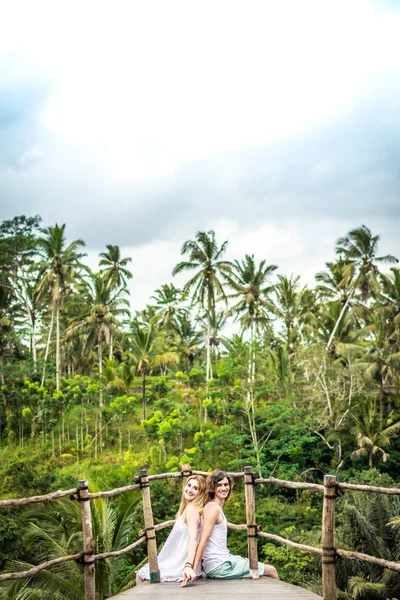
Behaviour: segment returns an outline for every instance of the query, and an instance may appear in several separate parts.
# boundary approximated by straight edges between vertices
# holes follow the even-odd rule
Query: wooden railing
[[[400,495],[400,489],[341,483],[332,475],[325,475],[323,485],[304,482],[296,482],[281,480],[272,477],[262,478],[248,466],[241,472],[228,473],[234,479],[244,479],[246,507],[246,524],[227,524],[231,529],[247,531],[249,561],[251,577],[258,578],[257,566],[258,560],[257,537],[268,539],[302,551],[321,556],[322,566],[323,600],[336,600],[335,568],[337,556],[364,561],[389,569],[400,572],[400,562],[390,561],[361,553],[335,548],[335,511],[336,499],[347,490],[392,495]],[[41,502],[51,502],[67,496],[80,502],[82,522],[83,548],[81,552],[47,561],[28,570],[0,575],[0,582],[31,577],[43,570],[64,562],[82,560],[84,569],[85,600],[95,600],[95,562],[102,559],[119,557],[129,552],[146,540],[151,583],[159,582],[159,573],[157,559],[156,532],[174,524],[174,520],[154,524],[151,501],[150,486],[151,481],[174,478],[183,478],[194,474],[208,476],[208,472],[191,470],[189,465],[183,465],[179,472],[148,475],[147,470],[142,469],[132,485],[90,494],[87,481],[79,481],[78,487],[44,495],[20,499],[0,500],[0,508],[26,505]],[[261,531],[255,520],[255,486],[260,484],[275,485],[288,489],[301,490],[306,489],[313,492],[323,493],[322,532],[322,547],[318,548],[294,542],[280,536]],[[93,536],[90,501],[99,498],[107,498],[138,489],[142,491],[144,522],[144,529],[139,532],[139,538],[133,543],[121,550],[96,554]]]

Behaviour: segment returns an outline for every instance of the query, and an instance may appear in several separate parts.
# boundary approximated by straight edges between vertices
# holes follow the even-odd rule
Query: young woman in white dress
[[[204,477],[197,475],[192,475],[183,482],[181,503],[176,517],[176,521],[171,532],[158,556],[158,564],[161,582],[174,582],[183,581],[184,575],[192,580],[201,575],[201,568],[199,567],[196,573],[193,569],[193,565],[199,537],[200,518],[204,504],[204,497],[206,486]],[[136,577],[138,582],[150,579],[148,562],[137,573]]]

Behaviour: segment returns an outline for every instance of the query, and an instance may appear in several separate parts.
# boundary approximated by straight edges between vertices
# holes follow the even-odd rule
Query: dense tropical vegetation
[[[0,225],[0,496],[4,498],[30,495],[73,486],[84,477],[100,489],[127,484],[143,464],[153,471],[177,470],[184,461],[205,470],[218,466],[234,471],[250,463],[265,476],[320,481],[325,472],[334,472],[340,479],[387,486],[399,485],[400,431],[400,275],[396,256],[379,256],[379,237],[363,225],[338,240],[334,256],[316,276],[315,287],[303,286],[298,276],[279,273],[279,257],[267,257],[259,261],[247,254],[231,262],[224,258],[228,241],[218,242],[214,232],[202,232],[184,243],[173,274],[188,273],[187,281],[180,290],[172,280],[159,286],[143,311],[131,312],[128,285],[135,267],[116,245],[107,245],[94,272],[85,265],[83,240],[67,241],[65,224],[42,228],[40,217],[17,217]],[[70,500],[24,511],[4,510],[0,521],[0,570],[24,570],[27,565],[77,551],[81,542],[78,509]],[[338,538],[342,546],[398,561],[400,554],[400,506],[397,497],[374,499],[348,494],[338,502]],[[258,489],[257,516],[264,529],[297,540],[319,543],[321,499],[314,494]],[[97,550],[121,548],[134,539],[142,525],[139,496],[93,502]],[[0,585],[0,598],[81,598],[83,581],[79,564],[67,563],[32,579]],[[400,576],[385,569],[341,561],[338,590],[341,598],[400,598]],[[320,591],[320,565],[317,559],[268,542],[260,546],[260,555],[275,564],[284,579]],[[128,557],[96,564],[99,598],[105,598],[131,584],[133,568],[145,557],[141,549]],[[155,517],[162,520],[173,516],[180,492],[173,484],[159,483],[153,490]],[[231,520],[245,522],[241,485],[227,511]],[[230,539],[231,549],[245,553],[246,540],[237,532]]]

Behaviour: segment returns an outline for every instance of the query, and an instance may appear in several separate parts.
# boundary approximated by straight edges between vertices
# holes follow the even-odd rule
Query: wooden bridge
[[[0,508],[26,505],[41,502],[49,502],[68,496],[80,502],[82,521],[83,547],[81,552],[47,561],[24,571],[0,574],[0,581],[29,578],[60,563],[74,560],[83,562],[84,576],[85,600],[96,600],[95,562],[106,558],[119,557],[130,552],[141,543],[147,542],[151,583],[144,583],[115,596],[113,600],[133,600],[137,597],[183,599],[197,600],[201,598],[234,600],[246,596],[250,598],[309,600],[320,598],[320,596],[295,586],[264,577],[259,579],[222,581],[199,579],[188,587],[180,588],[179,584],[159,583],[157,557],[156,532],[172,525],[174,520],[154,525],[150,493],[150,481],[188,476],[197,474],[207,476],[209,472],[191,471],[189,465],[183,465],[180,472],[149,475],[143,469],[131,485],[103,492],[89,493],[88,481],[80,481],[77,487],[40,496],[18,499],[0,500]],[[400,572],[400,563],[352,551],[335,548],[335,510],[336,498],[346,490],[392,495],[400,495],[400,489],[378,487],[337,482],[336,477],[328,475],[324,476],[324,485],[305,482],[284,481],[271,477],[265,479],[253,472],[251,467],[245,467],[244,472],[228,474],[234,479],[245,479],[246,524],[227,524],[231,529],[242,530],[247,533],[250,568],[256,570],[258,557],[257,552],[257,537],[268,539],[305,552],[309,552],[322,557],[323,600],[336,600],[335,570],[337,557],[360,560]],[[255,498],[254,489],[257,484],[276,485],[285,488],[299,490],[305,489],[323,494],[322,533],[322,547],[318,548],[297,543],[280,536],[261,531],[255,519]],[[140,488],[143,498],[144,528],[139,534],[139,540],[120,550],[96,554],[96,543],[93,536],[90,501],[99,498],[108,498]]]
[[[263,598],[270,600],[322,600],[320,596],[296,586],[273,579],[263,577],[255,580],[229,580],[225,581],[206,579],[199,579],[188,587],[182,588],[177,583],[141,584],[129,590],[111,598],[110,600],[134,600],[138,599],[175,600],[238,600],[244,598],[251,600]]]

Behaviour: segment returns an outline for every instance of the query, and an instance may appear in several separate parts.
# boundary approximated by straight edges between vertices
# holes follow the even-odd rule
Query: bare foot
[[[264,576],[269,577],[276,579],[279,579],[279,576],[277,571],[276,568],[271,565],[264,564]]]

